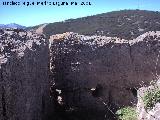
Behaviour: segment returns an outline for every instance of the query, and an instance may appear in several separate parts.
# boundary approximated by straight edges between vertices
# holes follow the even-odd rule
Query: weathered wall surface
[[[6,30],[0,30],[0,49],[1,47],[0,56],[0,120],[47,120],[51,111],[53,109],[50,103],[49,92],[49,81],[48,76],[49,68],[48,60],[49,62],[49,56],[48,43],[46,39],[45,39],[43,35],[38,35],[32,31],[28,32],[23,31],[19,30]]]
[[[58,100],[61,106],[56,106],[58,113],[66,111],[74,112],[78,111],[87,112],[83,115],[87,118],[90,111],[92,116],[99,111],[103,111],[106,116],[111,114],[107,114],[108,110],[119,107],[125,105],[131,105],[136,102],[137,93],[134,87],[139,88],[144,84],[148,85],[151,80],[155,80],[156,76],[160,74],[159,53],[160,32],[149,32],[142,35],[135,39],[130,41],[117,38],[101,36],[85,36],[74,33],[68,33],[51,36],[50,43],[50,68],[53,76],[49,75],[49,53],[48,42],[43,36],[31,31],[27,32],[19,30],[0,30],[0,106],[0,119],[5,120],[52,120],[53,112],[55,106],[52,105],[49,97],[49,76],[52,77],[55,83],[52,87],[52,89],[56,94],[53,94],[53,98]],[[59,96],[56,95],[58,90],[59,92]],[[61,119],[60,117],[55,119]]]
[[[109,106],[119,107],[125,105],[131,105],[136,102],[136,91],[133,87],[139,87],[143,84],[147,84],[157,76],[160,72],[159,68],[159,48],[160,32],[149,32],[140,36],[136,39],[128,41],[115,38],[101,36],[86,36],[80,35],[73,33],[67,33],[56,35],[50,36],[51,62],[51,69],[54,76],[55,83],[56,88],[62,90],[62,98],[66,106],[76,108],[76,107],[88,109],[103,110],[107,109],[106,108],[105,102]]]

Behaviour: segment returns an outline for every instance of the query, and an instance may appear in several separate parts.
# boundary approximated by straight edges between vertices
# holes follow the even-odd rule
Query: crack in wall
[[[129,54],[131,61],[132,65],[134,61],[134,59],[132,55],[132,45],[131,47],[130,43],[128,43],[129,49]]]

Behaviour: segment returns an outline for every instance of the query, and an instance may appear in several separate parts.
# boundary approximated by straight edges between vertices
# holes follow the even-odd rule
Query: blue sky
[[[36,6],[22,6],[24,5],[16,6],[4,6],[3,3],[5,1],[18,1],[22,3],[23,2],[28,0],[0,0],[0,24],[16,23],[19,24],[27,26],[32,26],[44,23],[49,23],[66,20],[66,19],[75,18],[92,15],[103,13],[111,11],[127,9],[138,9],[147,10],[160,11],[160,0],[61,0],[29,0],[27,1],[30,2],[35,2],[39,1],[44,2],[44,1],[53,2],[60,2],[64,1],[69,3],[73,1],[78,2],[79,5],[81,2],[91,2],[92,6],[82,6],[80,5],[74,6],[76,5],[70,6],[72,5],[64,6],[40,6],[42,5]]]

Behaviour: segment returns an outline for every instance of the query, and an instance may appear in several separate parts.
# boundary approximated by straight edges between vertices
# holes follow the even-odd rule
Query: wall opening
[[[92,88],[91,90],[92,92],[92,96],[95,97],[99,97],[103,96],[103,86],[101,84],[97,84],[96,88]]]
[[[127,88],[125,89],[131,91],[134,97],[137,97],[137,90],[134,86],[133,88]]]

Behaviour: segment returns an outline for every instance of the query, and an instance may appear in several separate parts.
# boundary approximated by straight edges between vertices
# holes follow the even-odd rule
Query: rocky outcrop
[[[0,120],[49,120],[50,114],[53,108],[50,103],[49,92],[49,80],[48,76],[49,70],[49,55],[48,42],[43,35],[38,35],[32,31],[27,32],[23,30],[13,29],[1,29],[0,32]]]
[[[77,110],[77,108],[80,110],[85,111],[85,110],[89,111],[93,110],[98,111],[104,111],[109,110],[115,108],[126,105],[132,105],[137,102],[137,89],[143,85],[148,85],[150,81],[156,78],[156,75],[160,75],[159,58],[159,50],[160,32],[148,32],[144,34],[133,40],[128,40],[120,39],[115,37],[95,36],[87,36],[79,35],[75,33],[66,33],[62,34],[54,35],[50,37],[51,63],[50,67],[52,72],[55,83],[55,88],[61,90],[61,94],[62,100],[66,110]]]

